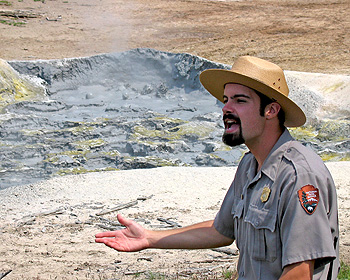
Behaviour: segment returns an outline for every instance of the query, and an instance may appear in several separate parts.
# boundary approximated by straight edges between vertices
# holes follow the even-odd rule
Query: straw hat
[[[285,126],[290,127],[296,127],[301,126],[307,121],[304,113],[292,100],[288,98],[289,91],[283,71],[279,66],[265,60],[259,58],[248,56],[242,56],[237,59],[233,65],[231,70],[217,69],[210,69],[203,71],[200,75],[200,80],[203,86],[215,97],[223,103],[224,87],[227,83],[235,83],[243,85],[253,89],[267,96],[280,104],[285,114]]]

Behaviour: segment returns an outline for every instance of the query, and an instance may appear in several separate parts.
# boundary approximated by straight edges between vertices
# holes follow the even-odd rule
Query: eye
[[[237,99],[237,103],[246,103],[246,100],[244,99]]]

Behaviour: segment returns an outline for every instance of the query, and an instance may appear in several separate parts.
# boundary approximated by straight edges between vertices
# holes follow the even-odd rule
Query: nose
[[[232,111],[234,110],[230,107],[228,102],[223,106],[222,110],[223,114],[230,113],[234,112]]]

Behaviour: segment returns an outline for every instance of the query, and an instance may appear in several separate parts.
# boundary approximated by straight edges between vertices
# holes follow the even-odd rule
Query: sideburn
[[[255,90],[256,94],[260,97],[260,114],[263,118],[265,114],[265,109],[267,105],[272,103],[276,101],[271,99],[270,98],[263,94]],[[280,127],[282,130],[282,132],[285,128],[284,124],[285,120],[285,114],[282,107],[278,113],[278,118]]]

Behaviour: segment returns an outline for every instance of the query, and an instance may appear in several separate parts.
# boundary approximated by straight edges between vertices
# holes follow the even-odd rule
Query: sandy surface
[[[186,52],[204,57],[213,61],[231,64],[236,56],[248,54],[272,60],[283,68],[289,70],[312,72],[350,74],[350,38],[348,34],[350,27],[350,19],[348,15],[349,0],[285,0],[255,0],[251,1],[235,0],[122,0],[44,0],[40,1],[26,0],[7,0],[11,5],[0,4],[0,11],[19,11],[16,16],[28,15],[27,17],[11,18],[6,12],[0,13],[0,20],[6,20],[9,24],[0,24],[0,58],[7,60],[14,59],[42,59],[87,56],[109,52],[121,51],[139,47],[148,47],[170,52]],[[8,25],[13,22],[22,22],[26,24],[19,26]]]
[[[0,257],[0,272],[13,270],[5,279],[133,279],[138,272],[142,280],[149,277],[149,273],[166,275],[167,279],[195,273],[212,273],[222,277],[222,271],[226,269],[234,269],[238,256],[210,250],[147,250],[136,253],[120,253],[110,249],[101,244],[94,243],[94,234],[104,230],[100,225],[111,226],[110,221],[116,221],[116,214],[121,213],[129,218],[137,220],[147,228],[161,229],[169,225],[157,219],[164,218],[180,225],[185,225],[213,218],[234,175],[235,168],[199,168],[166,167],[154,169],[121,171],[61,177],[33,185],[11,188],[0,191],[0,232],[1,236]],[[327,163],[327,165],[334,177],[338,193],[341,240],[341,259],[348,261],[350,245],[350,225],[349,221],[350,197],[350,162]],[[121,204],[136,202],[131,207],[109,213],[103,214]],[[230,246],[230,252],[236,253],[235,246]]]
[[[219,272],[225,267],[234,266],[237,257],[208,250],[187,251],[173,250],[149,250],[138,253],[118,253],[100,244],[94,243],[94,234],[106,230],[101,228],[100,224],[110,225],[97,217],[115,221],[118,212],[130,218],[138,220],[148,228],[162,229],[167,224],[156,219],[165,218],[182,225],[213,218],[228,187],[234,174],[235,168],[176,168],[134,170],[61,177],[35,185],[8,189],[0,191],[0,196],[3,200],[0,206],[1,239],[0,254],[0,271],[13,270],[6,279],[54,279],[128,279],[134,277],[133,273],[140,272],[145,278],[149,272],[163,273],[169,276],[182,272],[199,268],[203,271],[207,268]],[[101,216],[97,215],[120,204],[135,201],[139,201],[135,206]],[[130,272],[131,276],[124,276]]]

